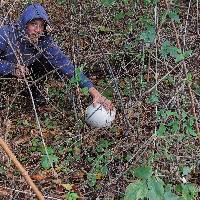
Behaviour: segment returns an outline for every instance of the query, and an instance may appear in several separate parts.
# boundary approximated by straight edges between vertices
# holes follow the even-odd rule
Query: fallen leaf
[[[74,184],[61,184],[65,189],[71,191],[73,188]]]
[[[99,180],[103,178],[105,176],[103,174],[99,172],[100,173],[96,173],[95,175],[97,180]]]
[[[37,174],[38,175],[34,175],[30,176],[33,180],[40,181],[45,179],[45,177],[41,175]]]
[[[74,154],[78,156],[79,154],[80,156],[81,150],[81,149],[75,146],[74,149]]]
[[[22,137],[20,137],[16,142],[15,140],[15,145],[18,145],[26,143],[26,142],[31,140],[32,136],[28,136],[26,135]]]
[[[62,184],[62,180],[60,179],[55,179],[57,180],[52,180],[53,183],[61,185]]]
[[[72,176],[74,180],[75,179],[82,179],[85,174],[84,172],[80,170],[81,171],[78,171],[74,172]]]

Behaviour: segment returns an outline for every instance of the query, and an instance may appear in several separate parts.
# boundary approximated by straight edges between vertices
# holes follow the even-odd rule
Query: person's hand
[[[102,105],[106,110],[113,110],[114,108],[113,104],[112,103],[112,102],[102,95],[93,87],[89,89],[89,91],[91,95],[93,98],[93,104],[95,108],[98,103]]]
[[[29,70],[26,66],[18,64],[17,65],[15,68],[14,75],[18,77],[19,78],[23,78],[27,75],[29,75]]]

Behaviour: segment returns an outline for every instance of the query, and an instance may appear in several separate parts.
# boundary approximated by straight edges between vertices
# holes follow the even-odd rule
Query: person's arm
[[[15,66],[14,64],[1,58],[1,56],[6,49],[8,45],[7,41],[8,39],[6,38],[8,34],[8,29],[7,27],[4,27],[0,28],[0,74],[2,75],[6,75],[14,72]]]
[[[46,37],[45,40],[42,41],[41,46],[43,50],[43,54],[47,59],[51,65],[59,69],[62,73],[67,75],[70,79],[71,78],[75,75],[75,67],[70,60],[61,50],[53,41],[51,37]],[[82,73],[80,73],[80,77],[79,84],[81,88],[86,87],[89,89],[92,87],[93,87],[93,83]]]
[[[45,56],[52,65],[58,68],[65,74],[70,78],[74,76],[75,68],[75,67],[71,62],[69,59],[60,49],[53,41],[50,37],[46,38],[42,43],[43,55]],[[82,73],[80,73],[80,77],[79,84],[81,88],[86,87],[89,89],[89,92],[93,99],[94,106],[98,103],[102,104],[106,109],[111,109],[114,107],[113,106],[110,100],[107,99],[98,92],[94,87],[92,82]]]

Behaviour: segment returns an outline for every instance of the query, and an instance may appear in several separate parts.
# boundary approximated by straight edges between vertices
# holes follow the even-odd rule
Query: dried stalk
[[[23,177],[24,177],[26,181],[30,186],[38,198],[40,200],[45,200],[42,194],[32,180],[28,174],[28,173],[17,159],[6,143],[1,137],[0,139],[0,145],[3,149],[13,162],[17,168],[21,173]]]

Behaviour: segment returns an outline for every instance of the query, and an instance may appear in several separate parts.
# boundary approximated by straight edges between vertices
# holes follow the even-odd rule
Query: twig
[[[32,180],[28,174],[28,173],[17,159],[6,143],[1,137],[0,139],[0,145],[3,149],[13,162],[17,168],[21,173],[23,177],[24,177],[26,181],[30,186],[38,198],[40,200],[45,200],[42,194]]]

